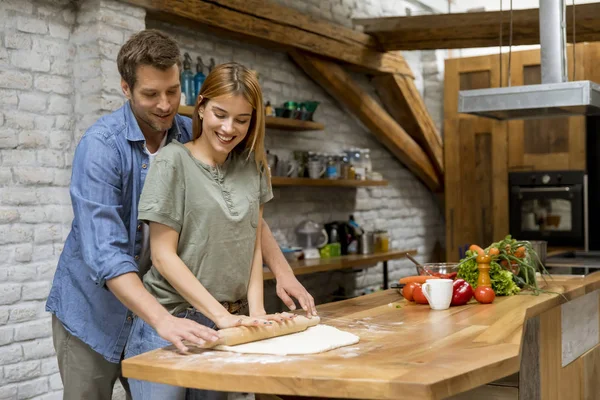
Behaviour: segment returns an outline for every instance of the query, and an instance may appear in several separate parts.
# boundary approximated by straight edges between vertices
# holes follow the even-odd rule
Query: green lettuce
[[[513,279],[513,274],[509,271],[502,268],[495,260],[490,263],[490,277],[493,289],[496,295],[503,296],[513,295],[519,292],[520,288],[516,284]],[[468,251],[465,259],[461,260],[458,270],[457,277],[465,280],[471,285],[474,290],[477,286],[477,282],[479,274],[476,261],[474,257],[471,257],[475,254]]]

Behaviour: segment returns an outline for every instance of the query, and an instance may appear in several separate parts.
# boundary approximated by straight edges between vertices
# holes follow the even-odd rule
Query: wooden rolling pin
[[[317,325],[321,319],[317,316],[310,318],[302,316],[297,316],[293,319],[282,323],[278,323],[274,321],[272,325],[267,325],[248,327],[246,326],[227,328],[219,330],[220,339],[215,342],[204,345],[203,348],[211,348],[220,345],[225,345],[230,346],[257,341],[303,331],[309,327]]]

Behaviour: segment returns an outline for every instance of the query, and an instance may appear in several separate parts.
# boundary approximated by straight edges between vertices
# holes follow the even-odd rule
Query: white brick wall
[[[443,234],[442,215],[429,191],[337,103],[325,93],[283,54],[145,19],[145,11],[113,0],[80,0],[76,4],[69,0],[0,0],[0,162],[0,321],[0,399],[61,399],[62,388],[52,344],[50,316],[44,311],[45,300],[72,217],[68,188],[73,151],[83,131],[100,116],[119,107],[123,103],[116,64],[116,55],[121,45],[135,32],[146,27],[158,27],[173,35],[195,61],[199,54],[207,64],[211,56],[218,63],[233,60],[243,63],[259,72],[266,100],[279,104],[289,99],[310,99],[322,102],[315,117],[326,125],[326,131],[297,133],[268,131],[267,146],[280,153],[294,149],[314,150],[318,149],[333,150],[354,146],[371,148],[374,168],[382,172],[390,182],[389,187],[370,189],[317,189],[279,188],[275,190],[275,200],[266,207],[266,217],[278,240],[293,242],[295,226],[306,217],[321,222],[346,218],[351,214],[368,229],[382,228],[390,230],[393,247],[417,248],[423,260]],[[381,0],[308,0],[304,1],[278,0],[281,4],[352,27],[351,16],[404,15],[406,6],[414,9],[413,2]],[[381,283],[381,266],[367,270],[321,273],[302,277],[302,281],[320,303],[378,288]],[[438,124],[441,117],[439,64],[431,54],[415,52],[405,54],[417,78],[417,85],[425,94],[425,100]],[[410,262],[390,262],[390,280],[413,271]],[[281,308],[274,293],[274,282],[268,282],[266,293],[270,310]],[[355,75],[366,89],[373,91],[366,77]],[[114,398],[123,399],[122,389],[117,388]]]
[[[307,217],[322,223],[334,220],[346,220],[351,213],[368,229],[389,229],[392,246],[399,248],[416,248],[423,260],[428,257],[436,241],[443,241],[443,227],[442,214],[429,191],[367,131],[347,113],[284,54],[272,52],[263,48],[222,39],[165,23],[149,20],[146,27],[161,29],[172,35],[180,44],[183,52],[189,52],[195,65],[197,56],[201,56],[205,65],[212,56],[217,64],[228,61],[239,61],[258,72],[265,99],[276,105],[295,99],[316,100],[322,102],[314,118],[326,124],[324,132],[306,132],[268,131],[266,148],[287,159],[291,150],[334,151],[354,146],[371,148],[374,169],[382,172],[390,182],[389,187],[372,189],[347,189],[275,188],[275,199],[265,207],[265,217],[277,238],[294,245],[294,227]],[[380,288],[382,281],[382,266],[361,272],[325,273],[300,278],[320,303],[336,298],[333,294],[339,287],[348,296]],[[441,101],[442,89],[440,85],[435,53],[406,52],[405,56],[415,73],[417,87],[426,92],[425,102],[431,106],[438,128],[442,119]],[[340,23],[344,17],[344,25],[351,26],[348,16],[352,13],[354,1],[343,1],[326,7],[332,15],[330,19]],[[313,7],[324,4],[319,1],[293,2],[281,0],[280,3],[317,16],[330,15]],[[391,280],[413,272],[413,265],[406,260],[389,262]],[[396,11],[390,8],[390,2],[380,5],[384,9],[369,15],[404,15],[405,3],[398,0]],[[281,304],[274,294],[274,284],[269,282],[266,291],[270,311],[281,310]],[[363,87],[374,95],[373,88],[364,76],[353,74]]]

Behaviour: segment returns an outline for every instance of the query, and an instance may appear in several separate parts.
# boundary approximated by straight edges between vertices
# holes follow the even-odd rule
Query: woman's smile
[[[233,142],[236,137],[235,135],[227,135],[217,132],[215,132],[216,137],[218,138],[221,143],[226,144]]]

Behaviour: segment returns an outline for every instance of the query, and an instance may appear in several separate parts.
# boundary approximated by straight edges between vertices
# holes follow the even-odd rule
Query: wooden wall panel
[[[447,250],[446,255],[447,261],[457,261],[459,257],[459,248],[474,243],[486,245],[508,234],[508,203],[502,199],[507,197],[507,136],[506,123],[458,113],[457,105],[458,91],[463,90],[497,87],[500,81],[498,65],[494,65],[490,57],[479,57],[470,62],[460,59],[447,60],[445,69],[444,138]]]
[[[559,117],[555,118],[515,121],[509,121],[509,146],[508,165],[510,171],[557,170],[581,170],[585,168],[585,117]],[[511,72],[511,85],[516,86],[541,83],[540,53],[536,50],[513,53]],[[575,78],[582,79],[586,68],[585,48],[589,44],[583,43],[576,46],[577,60],[573,65],[572,46],[567,50],[569,65],[569,80],[573,78],[573,68],[577,69]]]
[[[569,144],[569,117],[561,117],[563,118],[540,119],[524,120],[524,154],[543,154],[568,152]],[[541,84],[541,69],[540,65],[523,65],[523,81],[524,85]]]
[[[472,172],[475,177],[475,186],[477,189],[474,198],[476,206],[480,211],[480,215],[475,216],[475,218],[480,218],[480,222],[477,236],[481,241],[478,243],[492,243],[493,241],[492,207],[493,174],[492,167],[492,132],[486,132],[484,133],[476,133],[475,138],[475,168]]]
[[[460,73],[460,84],[459,86],[460,90],[471,90],[487,88],[491,88],[491,75],[489,70],[484,70],[482,71],[464,72]]]

